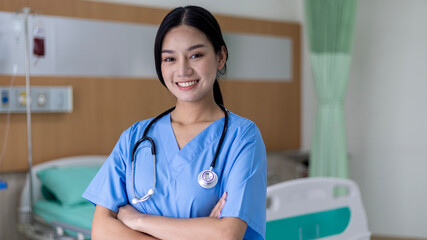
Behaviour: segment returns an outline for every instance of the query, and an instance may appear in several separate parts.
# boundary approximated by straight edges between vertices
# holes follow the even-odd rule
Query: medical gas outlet
[[[30,91],[31,95],[31,112],[38,113],[70,113],[73,109],[73,99],[72,95],[73,91],[71,86],[33,86]],[[0,86],[1,101],[0,108],[0,113],[26,113],[27,97],[25,86],[16,86],[12,87],[4,86]]]
[[[9,103],[9,91],[3,90],[1,92],[1,105],[5,107],[7,107]]]

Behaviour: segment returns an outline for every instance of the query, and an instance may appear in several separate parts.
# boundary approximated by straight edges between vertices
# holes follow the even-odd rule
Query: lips
[[[185,87],[184,88],[193,86],[197,84],[198,82],[198,80],[193,80],[193,81],[177,82],[177,85],[181,87]]]

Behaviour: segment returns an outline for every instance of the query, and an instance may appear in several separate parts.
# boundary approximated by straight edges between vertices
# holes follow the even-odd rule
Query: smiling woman
[[[259,130],[253,122],[228,111],[225,107],[217,78],[225,73],[228,54],[219,24],[209,12],[201,7],[188,6],[174,9],[163,20],[156,35],[155,46],[155,61],[158,78],[176,98],[176,106],[168,110],[155,118],[137,122],[123,133],[112,153],[85,192],[83,196],[97,205],[93,219],[92,234],[93,239],[196,239],[206,235],[213,239],[265,239],[266,204],[266,152],[264,143]]]
[[[163,43],[161,70],[163,80],[167,87],[177,98],[177,104],[185,104],[185,102],[205,101],[213,103],[213,90],[214,82],[218,84],[216,78],[217,72],[223,69],[227,58],[227,53],[224,45],[217,54],[204,33],[193,27],[185,25],[181,25],[170,30],[165,36]],[[222,105],[222,102],[217,103]]]

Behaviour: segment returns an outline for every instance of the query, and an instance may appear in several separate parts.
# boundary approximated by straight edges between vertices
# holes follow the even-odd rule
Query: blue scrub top
[[[207,217],[225,191],[227,198],[220,217],[238,217],[248,224],[244,239],[265,239],[266,211],[266,150],[259,130],[255,124],[248,120],[230,112],[229,117],[228,129],[214,168],[219,178],[217,186],[207,190],[198,184],[198,173],[209,168],[222,133],[225,117],[215,121],[180,149],[176,141],[169,114],[160,119],[152,126],[147,134],[154,140],[156,148],[156,159],[157,181],[155,191],[149,200],[134,205],[130,202],[134,197],[133,193],[131,160],[133,146],[140,138],[151,119],[138,122],[123,132],[111,154],[82,196],[90,201],[117,212],[119,207],[131,204],[142,213],[179,218]],[[154,171],[153,160],[149,143],[146,141],[141,143],[136,152],[135,169],[135,192],[140,197],[144,196],[154,184]]]

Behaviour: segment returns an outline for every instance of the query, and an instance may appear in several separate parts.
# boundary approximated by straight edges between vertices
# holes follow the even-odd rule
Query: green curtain
[[[318,105],[312,139],[310,162],[310,177],[324,176],[348,178],[348,164],[345,121],[344,116],[344,103],[352,54],[352,43],[357,0],[305,0],[305,8],[308,38],[309,36],[310,56]]]

